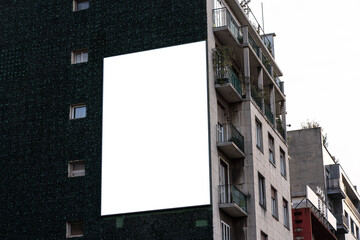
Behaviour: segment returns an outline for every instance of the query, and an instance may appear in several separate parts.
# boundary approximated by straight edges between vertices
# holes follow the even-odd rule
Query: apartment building
[[[341,166],[328,151],[323,142],[322,128],[312,128],[292,131],[288,131],[288,138],[290,162],[291,191],[293,202],[293,213],[300,206],[310,199],[316,199],[306,206],[312,207],[313,215],[316,215],[318,219],[322,219],[322,223],[327,229],[327,234],[332,233],[338,240],[351,239],[360,239],[359,232],[360,223],[359,206],[360,195],[358,193],[356,187],[352,183]],[[295,233],[295,230],[299,228],[296,221],[296,216],[293,216],[294,238],[296,235],[300,236],[301,232]],[[313,192],[315,193],[309,195],[308,192]],[[300,218],[301,214],[297,216]]]
[[[290,183],[286,129],[286,103],[282,73],[275,60],[274,34],[265,34],[247,4],[238,0],[168,1],[121,1],[97,0],[41,1],[35,0],[30,2],[8,1],[0,3],[0,21],[3,31],[0,41],[0,101],[2,134],[0,152],[1,190],[0,239],[163,239],[284,240],[292,239]]]

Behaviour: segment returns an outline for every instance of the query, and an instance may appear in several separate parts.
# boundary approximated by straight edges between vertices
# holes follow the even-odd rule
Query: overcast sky
[[[264,27],[266,33],[274,32],[276,36],[275,41],[275,55],[277,62],[283,73],[281,80],[285,82],[285,93],[287,97],[287,123],[292,125],[288,130],[295,130],[301,128],[301,123],[308,119],[318,121],[328,135],[329,152],[337,158],[354,185],[360,185],[360,158],[358,154],[360,133],[359,125],[360,69],[360,49],[358,45],[360,38],[359,26],[360,20],[360,0],[344,0],[340,1],[328,0],[318,0],[314,1],[306,0],[270,0],[264,1],[252,0],[250,5],[257,18],[261,23],[261,3],[263,3]]]

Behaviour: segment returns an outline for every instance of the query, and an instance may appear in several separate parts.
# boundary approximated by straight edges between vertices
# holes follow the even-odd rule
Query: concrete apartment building
[[[236,0],[168,1],[123,1],[97,0],[41,1],[21,2],[13,0],[0,3],[0,21],[3,31],[0,41],[0,101],[2,133],[0,139],[1,188],[0,239],[141,239],[292,240],[290,178],[286,130],[286,101],[281,71],[275,60],[274,34],[265,34],[245,2]]]
[[[306,205],[313,207],[313,211],[327,228],[329,233],[333,233],[338,240],[360,239],[359,233],[360,221],[359,207],[360,197],[355,186],[351,182],[344,170],[329,152],[323,143],[322,128],[311,128],[292,131],[288,131],[288,138],[290,162],[291,192],[293,203],[293,208],[306,204],[309,198],[319,198],[319,200],[312,200],[312,204]],[[301,232],[296,233],[295,230],[301,226],[296,223],[296,216],[293,216],[294,224],[293,223],[294,232],[294,236],[300,236]],[[306,185],[316,194],[307,194],[308,191]]]

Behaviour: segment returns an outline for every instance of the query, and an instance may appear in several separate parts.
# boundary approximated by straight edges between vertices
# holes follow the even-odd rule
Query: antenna
[[[261,2],[261,6],[262,16],[262,26],[264,34],[265,34],[264,20],[263,7],[263,2]]]

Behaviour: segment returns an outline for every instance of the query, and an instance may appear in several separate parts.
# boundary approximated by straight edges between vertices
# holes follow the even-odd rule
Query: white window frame
[[[83,221],[74,221],[70,222],[67,222],[66,225],[66,238],[80,237],[84,236],[84,232]],[[83,228],[82,230],[83,230],[82,234],[72,235],[71,230],[73,224],[78,224],[81,223]]]
[[[256,145],[262,152],[263,147],[262,132],[262,126],[261,122],[258,119],[254,120],[256,121]]]
[[[87,108],[86,104],[77,104],[73,105],[70,105],[70,111],[69,118],[72,119],[79,119],[86,118],[87,114]],[[75,115],[77,107],[78,108],[85,108],[85,116],[83,117],[76,117],[76,115]]]
[[[73,9],[74,13],[76,11],[80,11],[88,9],[90,7],[90,3],[89,0],[73,0]],[[78,9],[78,5],[82,3],[85,3],[83,2],[88,2],[88,7],[87,7],[83,9]]]
[[[88,50],[86,49],[77,49],[79,50],[75,50],[71,52],[71,63],[73,64],[77,64],[84,63],[88,62]],[[80,55],[80,59],[78,62],[77,57],[79,55]]]
[[[83,160],[78,160],[76,161],[72,161],[68,163],[68,177],[78,177],[85,176],[86,168],[85,161]],[[78,165],[76,164],[83,164],[84,166],[84,168],[79,170],[74,170],[74,165]]]
[[[231,240],[230,233],[230,226],[223,221],[221,221],[222,235],[222,240]]]
[[[287,200],[283,198],[283,212],[284,222],[284,226],[287,228],[289,228],[289,209],[288,202]]]
[[[258,177],[259,193],[259,203],[262,207],[266,209],[266,195],[265,178],[259,173],[258,172]]]
[[[286,170],[286,166],[285,151],[283,151],[280,147],[280,169],[282,176],[286,178],[287,177]]]

